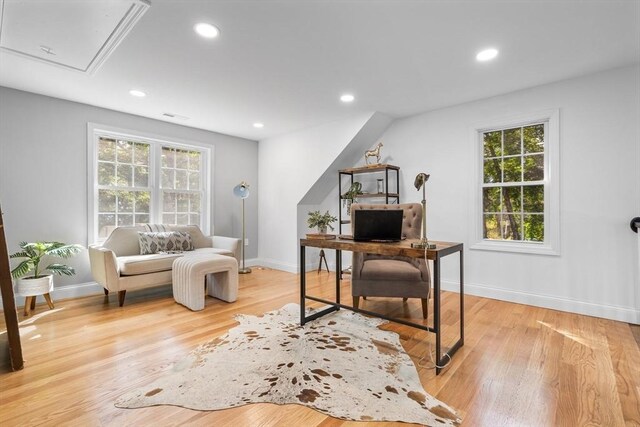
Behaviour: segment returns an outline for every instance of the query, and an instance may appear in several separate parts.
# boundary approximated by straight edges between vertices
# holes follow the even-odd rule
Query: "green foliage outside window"
[[[99,237],[106,237],[114,227],[150,223],[151,215],[151,185],[149,175],[151,164],[151,147],[150,143],[105,137],[100,137],[98,143],[98,217]],[[161,147],[161,158],[160,182],[162,202],[161,222],[168,224],[201,224],[201,152],[170,147]]]
[[[482,193],[483,225],[483,238],[493,240],[506,240],[540,242],[544,242],[544,124],[535,124],[526,126],[487,132],[483,133],[483,184]]]

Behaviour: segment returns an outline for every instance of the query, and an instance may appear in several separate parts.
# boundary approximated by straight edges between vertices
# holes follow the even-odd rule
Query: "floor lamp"
[[[242,264],[240,269],[239,267],[238,273],[243,274],[251,273],[251,269],[246,267],[245,266],[245,203],[245,199],[248,198],[250,193],[249,188],[249,184],[243,181],[233,188],[233,195],[242,199],[242,233],[241,250]]]

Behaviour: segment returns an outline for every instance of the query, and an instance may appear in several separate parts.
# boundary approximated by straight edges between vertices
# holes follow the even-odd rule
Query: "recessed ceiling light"
[[[255,122],[257,123],[253,123],[253,127],[258,128],[263,128],[264,126],[264,124],[259,122]]]
[[[348,103],[353,102],[355,98],[354,95],[350,94],[343,94],[340,98],[340,100],[344,103]]]
[[[498,50],[493,48],[489,48],[481,51],[476,55],[476,59],[481,62],[488,61],[495,58],[498,54]]]
[[[145,97],[146,95],[146,93],[142,91],[134,89],[133,89],[129,91],[130,95],[137,97]]]
[[[219,29],[211,24],[205,23],[199,23],[194,26],[194,30],[201,36],[205,38],[217,38],[220,33]]]

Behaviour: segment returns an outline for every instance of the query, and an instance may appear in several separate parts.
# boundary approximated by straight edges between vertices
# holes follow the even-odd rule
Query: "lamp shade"
[[[234,196],[238,197],[242,199],[246,199],[249,195],[250,193],[249,188],[249,184],[243,181],[241,183],[234,187],[233,192]]]
[[[414,183],[414,185],[418,191],[419,190],[426,182],[429,179],[430,175],[425,173],[419,173],[416,177]]]

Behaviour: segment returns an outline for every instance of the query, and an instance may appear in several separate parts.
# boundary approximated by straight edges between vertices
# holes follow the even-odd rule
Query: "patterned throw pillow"
[[[140,254],[171,253],[176,253],[194,250],[192,239],[189,233],[178,231],[174,231],[170,232],[138,232],[139,236]]]

